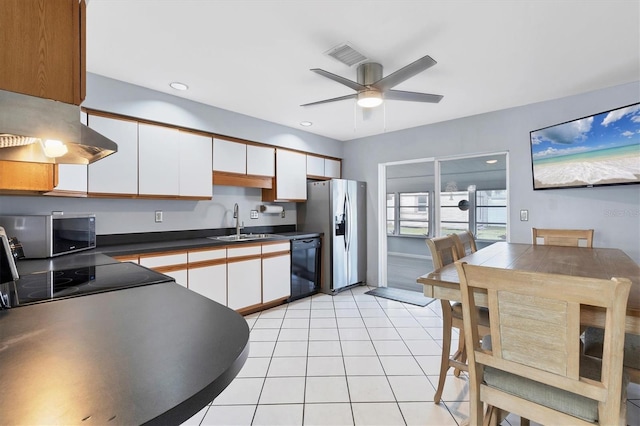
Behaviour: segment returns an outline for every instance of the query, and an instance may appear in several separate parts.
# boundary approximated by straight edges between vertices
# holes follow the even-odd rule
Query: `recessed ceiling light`
[[[313,123],[309,121],[302,121],[301,123],[300,121],[300,125],[306,127],[312,126]]]
[[[490,160],[487,160],[486,163],[489,164],[493,164],[497,163],[498,160],[494,159]]]
[[[173,82],[169,84],[170,86],[171,87],[176,90],[180,90],[183,91],[188,90],[188,86],[186,84],[178,82]]]

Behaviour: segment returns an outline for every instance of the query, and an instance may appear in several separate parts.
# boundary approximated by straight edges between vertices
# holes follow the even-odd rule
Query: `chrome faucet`
[[[235,203],[234,206],[234,211],[233,216],[236,220],[236,235],[239,236],[241,227],[240,224],[239,211],[239,207],[237,203]]]

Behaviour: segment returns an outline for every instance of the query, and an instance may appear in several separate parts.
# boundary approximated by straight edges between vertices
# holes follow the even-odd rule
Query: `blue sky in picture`
[[[640,147],[640,103],[625,107],[538,130],[531,132],[531,145],[533,160],[540,160],[569,155],[581,154],[608,149],[634,145]]]

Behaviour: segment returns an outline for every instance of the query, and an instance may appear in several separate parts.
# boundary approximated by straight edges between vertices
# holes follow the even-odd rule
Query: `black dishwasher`
[[[292,301],[309,296],[318,292],[320,288],[321,254],[321,240],[318,236],[313,238],[307,238],[291,240],[291,295],[288,301]]]

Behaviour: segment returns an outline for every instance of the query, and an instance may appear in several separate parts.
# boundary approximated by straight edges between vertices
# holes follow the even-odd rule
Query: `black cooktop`
[[[17,280],[3,284],[2,292],[8,296],[9,306],[14,307],[46,302],[54,300],[110,291],[139,286],[148,285],[174,281],[170,277],[130,262],[118,263],[83,267],[23,275]]]

